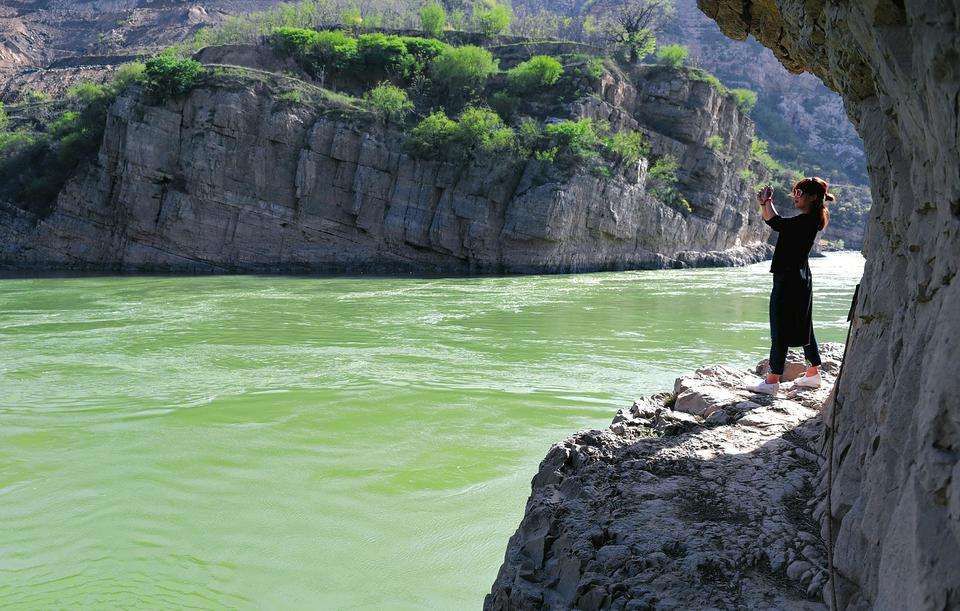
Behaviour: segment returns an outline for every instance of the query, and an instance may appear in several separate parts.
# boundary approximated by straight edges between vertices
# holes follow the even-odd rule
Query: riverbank
[[[642,399],[619,411],[608,429],[579,432],[552,447],[534,477],[523,520],[508,544],[504,563],[484,605],[485,609],[529,608],[630,609],[663,608],[820,608],[827,577],[824,545],[815,516],[819,437],[823,429],[820,415],[842,361],[842,344],[822,344],[824,384],[817,390],[782,391],[778,397],[759,396],[741,388],[766,370],[763,360],[754,372],[713,365],[677,379],[673,391]],[[790,380],[802,372],[802,358],[792,356],[786,372]]]

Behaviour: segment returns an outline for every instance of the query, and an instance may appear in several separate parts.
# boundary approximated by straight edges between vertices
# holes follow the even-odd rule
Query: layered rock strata
[[[830,513],[823,532],[831,534],[837,579],[831,597],[840,608],[954,608],[960,606],[960,379],[954,371],[960,356],[960,282],[956,281],[960,254],[960,2],[919,0],[854,2],[790,0],[768,1],[698,0],[698,5],[732,38],[743,39],[752,34],[794,72],[810,71],[843,96],[848,114],[865,142],[873,202],[863,250],[866,263],[844,377],[839,389],[832,432],[833,464],[822,472],[824,489],[832,481]]]
[[[814,515],[819,500],[813,493],[821,457],[817,441],[823,429],[819,414],[842,359],[842,345],[822,345],[824,384],[821,388],[791,391],[774,398],[742,390],[745,384],[755,382],[766,363],[753,372],[715,365],[676,380],[674,392],[640,400],[618,412],[609,429],[581,432],[552,447],[534,478],[523,521],[509,543],[502,568],[484,605],[486,609],[543,608],[614,609],[731,608],[822,609],[821,595],[827,580],[825,549]],[[790,380],[803,373],[802,359],[792,357],[785,373]]]
[[[269,75],[247,66],[252,82],[208,83],[182,99],[159,106],[147,103],[137,90],[128,91],[112,105],[99,158],[64,187],[50,215],[39,219],[6,205],[0,212],[0,227],[8,237],[0,245],[0,263],[8,268],[152,271],[504,273],[553,272],[744,264],[769,256],[765,228],[738,173],[747,162],[752,125],[731,100],[702,83],[653,78],[625,82],[614,76],[605,79],[598,100],[574,108],[575,116],[603,114],[648,132],[657,151],[672,151],[680,161],[680,179],[695,211],[682,214],[647,193],[647,160],[608,179],[581,172],[566,177],[544,162],[481,157],[465,162],[422,160],[406,154],[401,134],[371,119],[334,113],[328,108],[279,100],[271,87],[287,77]],[[704,144],[714,134],[725,134],[727,150],[722,159]],[[217,59],[258,58],[249,48]],[[654,121],[647,118],[653,106],[667,106]]]

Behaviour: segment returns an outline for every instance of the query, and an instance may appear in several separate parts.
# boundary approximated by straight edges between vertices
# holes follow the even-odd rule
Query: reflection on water
[[[236,277],[0,280],[0,525],[0,600],[18,607],[134,606],[347,607],[476,607],[492,583],[508,538],[521,517],[531,475],[550,445],[578,428],[606,426],[616,409],[638,395],[670,389],[674,376],[710,362],[749,366],[767,352],[768,262],[744,268],[471,279],[388,279]],[[859,254],[844,253],[813,261],[816,335],[822,340],[843,341],[850,298],[864,266]]]

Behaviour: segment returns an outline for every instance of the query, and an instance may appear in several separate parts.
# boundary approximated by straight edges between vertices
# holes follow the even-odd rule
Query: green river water
[[[744,268],[459,279],[232,277],[114,277],[0,280],[0,604],[18,608],[478,608],[495,576],[508,541],[522,515],[531,477],[551,444],[582,428],[606,426],[616,411],[637,396],[670,389],[675,376],[711,362],[750,367],[767,352],[768,262]],[[843,341],[850,297],[864,266],[859,253],[841,253],[813,261],[818,339]]]

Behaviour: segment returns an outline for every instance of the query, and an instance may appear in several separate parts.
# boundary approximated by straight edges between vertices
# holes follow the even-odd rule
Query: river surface
[[[639,395],[671,389],[674,377],[710,362],[752,367],[767,351],[768,262],[744,268],[461,279],[230,277],[113,277],[0,280],[0,604],[25,609],[52,608],[477,608],[493,582],[509,537],[520,522],[532,475],[551,444],[582,428],[607,426],[615,411]],[[847,308],[864,263],[858,253],[841,253],[814,260],[815,326],[819,340],[844,341]]]

